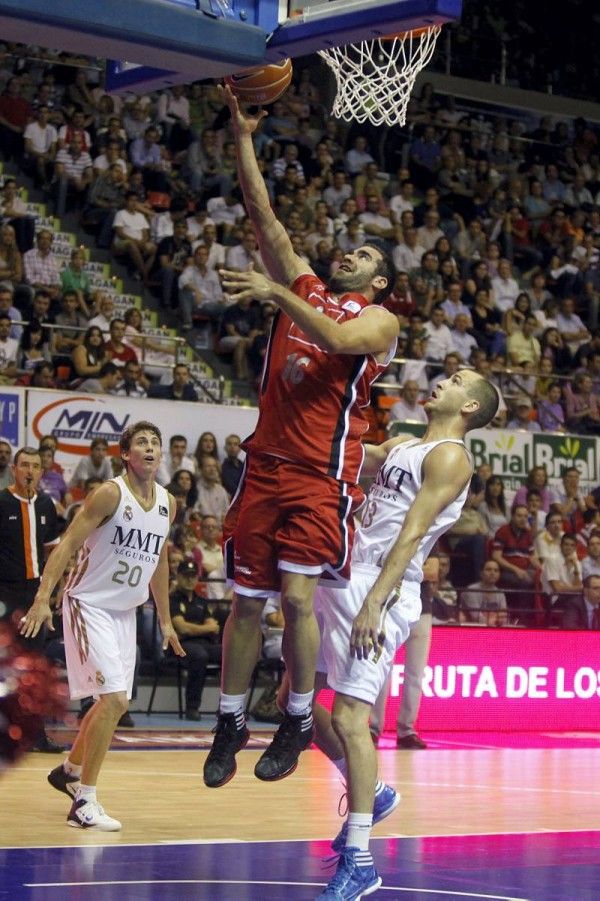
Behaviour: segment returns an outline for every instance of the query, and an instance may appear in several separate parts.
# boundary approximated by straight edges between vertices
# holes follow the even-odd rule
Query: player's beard
[[[364,280],[364,275],[354,271],[347,271],[339,269],[329,278],[329,287],[331,291],[338,294],[350,292],[357,292],[362,293],[366,287]]]

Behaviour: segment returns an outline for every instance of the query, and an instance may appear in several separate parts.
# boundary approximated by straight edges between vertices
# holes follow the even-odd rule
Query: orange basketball
[[[277,100],[289,86],[292,76],[292,64],[289,58],[278,63],[266,64],[250,68],[226,77],[225,82],[241,102],[254,105],[266,105],[271,104]]]

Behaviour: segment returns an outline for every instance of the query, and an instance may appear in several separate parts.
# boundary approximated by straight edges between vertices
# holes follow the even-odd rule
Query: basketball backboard
[[[127,62],[113,63],[107,67],[107,86],[109,90],[150,90],[176,83],[223,76],[260,63],[305,55],[329,47],[433,24],[441,24],[460,18],[461,0],[289,0],[241,0],[102,0],[53,0],[0,0],[0,34],[7,40],[36,44],[49,48]]]

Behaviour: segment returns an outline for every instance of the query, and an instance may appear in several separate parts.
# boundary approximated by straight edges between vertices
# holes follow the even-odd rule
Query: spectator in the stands
[[[127,163],[123,156],[123,152],[119,141],[111,139],[107,141],[103,148],[103,152],[93,159],[93,171],[95,179],[102,173],[106,172],[113,165],[117,166],[121,171],[125,178],[128,172]]]
[[[108,457],[108,445],[107,440],[101,437],[97,437],[91,441],[89,454],[84,454],[81,458],[72,476],[69,485],[69,489],[82,488],[87,479],[94,477],[104,481],[111,478],[113,474],[110,460]]]
[[[43,328],[42,324],[37,319],[32,319],[24,329],[20,339],[19,352],[17,363],[19,369],[27,372],[32,370],[42,360],[51,362],[51,355],[49,343],[50,337],[48,330]]]
[[[453,346],[453,350],[458,353],[463,363],[469,363],[472,353],[477,349],[478,345],[477,341],[469,331],[470,325],[470,317],[460,312],[454,319],[454,325],[451,331],[451,338]]]
[[[74,109],[68,122],[59,128],[58,135],[58,149],[64,149],[70,145],[75,135],[81,138],[82,148],[88,154],[92,145],[90,133],[86,128],[86,119],[82,110],[78,109]]]
[[[120,368],[113,362],[109,360],[103,363],[97,375],[83,380],[77,387],[77,391],[96,394],[114,394],[117,387],[122,377]]]
[[[14,230],[14,242],[20,254],[25,253],[34,246],[35,216],[30,213],[27,205],[20,195],[15,179],[7,178],[4,183],[0,200],[0,219]],[[19,274],[18,282],[22,281],[22,275]]]
[[[258,245],[256,237],[252,229],[249,228],[244,231],[241,242],[227,248],[225,258],[225,268],[234,271],[247,271],[252,268],[258,271],[264,271],[264,266],[258,249]]]
[[[541,357],[541,348],[540,343],[534,334],[538,328],[538,320],[534,315],[530,314],[523,319],[521,326],[512,330],[507,340],[507,351],[509,362],[512,366],[519,366],[525,361],[537,366]]]
[[[221,466],[221,476],[223,485],[228,494],[232,497],[235,495],[243,471],[244,465],[240,458],[241,442],[240,436],[232,433],[226,437],[224,442],[225,456]]]
[[[513,308],[520,290],[518,283],[514,278],[512,274],[512,269],[510,261],[506,259],[501,259],[498,264],[498,276],[492,279],[492,287],[495,307],[502,313],[506,313],[509,309]]]
[[[162,455],[161,465],[157,474],[157,481],[164,485],[168,484],[177,470],[182,469],[188,470],[195,474],[197,469],[197,465],[195,457],[188,454],[188,444],[187,439],[184,435],[178,434],[170,436],[169,445],[169,452]]]
[[[501,626],[506,624],[507,618],[507,603],[505,594],[498,587],[501,573],[498,563],[494,560],[487,560],[482,568],[479,581],[472,584],[461,595],[461,607],[465,611],[468,621],[489,626]]]
[[[565,598],[563,605],[562,624],[563,629],[584,629],[600,630],[600,575],[590,574],[583,579],[581,594]]]
[[[205,196],[214,190],[218,191],[220,196],[225,196],[231,188],[231,181],[220,172],[220,152],[216,131],[211,128],[205,128],[201,132],[199,140],[193,141],[188,148],[184,172],[189,176],[191,188],[195,192],[202,191]]]
[[[235,227],[242,222],[246,215],[244,208],[241,202],[241,193],[238,187],[230,189],[224,196],[211,197],[207,202],[207,211],[214,223],[220,231],[221,239],[225,242],[233,232]]]
[[[31,290],[24,282],[24,272],[22,255],[17,245],[15,228],[11,225],[5,222],[0,228],[0,286],[9,285],[18,303],[22,306],[29,302],[31,295]]]
[[[136,138],[130,145],[129,154],[133,166],[142,171],[145,190],[169,193],[169,184],[165,174],[161,148],[159,144],[160,137],[157,128],[151,124],[146,130],[143,137]]]
[[[128,255],[135,269],[135,276],[146,282],[150,271],[153,265],[156,252],[156,246],[150,239],[150,228],[147,218],[137,210],[137,196],[135,192],[129,190],[125,196],[125,206],[116,213],[113,223],[114,238],[113,243],[113,252],[118,255]]]
[[[186,363],[178,363],[173,367],[172,374],[173,379],[171,384],[151,384],[148,390],[148,397],[175,400],[198,401],[198,396],[192,384],[189,368]]]
[[[221,529],[217,518],[209,514],[202,517],[200,529],[200,538],[195,546],[194,553],[197,549],[201,554],[200,568],[203,576],[207,577],[209,581],[206,587],[208,598],[216,600],[223,599],[228,592],[224,583],[224,561],[222,545],[219,539]]]
[[[197,469],[199,470],[205,457],[209,457],[219,462],[219,453],[217,439],[213,432],[207,431],[203,431],[199,437],[194,452],[194,457],[197,463]]]
[[[439,382],[445,379],[450,379],[461,367],[461,358],[456,352],[452,351],[445,356],[443,363],[443,369],[439,370],[437,367],[433,368],[434,374],[430,380],[429,385],[431,391],[435,390]]]
[[[26,126],[30,117],[30,104],[22,95],[22,80],[18,77],[11,77],[7,82],[4,90],[0,97],[0,146],[5,160],[21,159],[23,152],[23,138]]]
[[[534,541],[538,534],[544,530],[545,522],[545,514],[541,506],[542,502],[540,493],[537,489],[533,488],[528,490],[526,504],[528,511],[528,527],[532,534]]]
[[[60,327],[53,330],[53,349],[56,354],[71,357],[74,348],[83,342],[86,327],[89,319],[78,309],[78,294],[72,290],[64,290],[61,301],[61,311],[55,316],[55,324]]]
[[[84,335],[83,340],[74,347],[71,355],[72,363],[75,374],[78,378],[90,378],[98,375],[103,365],[108,359],[104,344],[103,334],[98,326],[89,326]]]
[[[0,439],[0,491],[3,490],[13,484],[12,465],[12,449],[10,443],[4,439]]]
[[[427,417],[423,407],[419,402],[419,386],[417,382],[413,380],[408,380],[404,384],[401,390],[401,396],[399,400],[393,404],[390,410],[390,421],[427,423]]]
[[[39,489],[50,496],[54,503],[58,516],[64,519],[66,508],[72,503],[72,498],[69,493],[67,485],[62,474],[54,468],[54,452],[52,448],[46,445],[40,449],[42,476],[39,483]]]
[[[352,148],[345,153],[345,167],[351,177],[358,175],[362,172],[368,163],[374,162],[373,157],[369,151],[367,138],[363,135],[356,135],[354,139]]]
[[[7,313],[0,311],[0,384],[12,384],[17,376],[17,362],[19,347],[19,343],[17,339],[10,337],[11,324],[11,320]]]
[[[24,270],[26,281],[34,290],[43,289],[48,291],[52,300],[57,299],[60,289],[60,283],[59,264],[58,260],[52,251],[53,235],[49,229],[43,229],[38,232],[36,240],[36,246],[23,255]]]
[[[218,349],[220,353],[232,353],[235,378],[241,380],[246,380],[249,374],[248,357],[248,351],[255,337],[260,333],[262,321],[260,306],[247,298],[239,300],[226,308],[221,318]]]
[[[123,341],[125,334],[126,325],[125,320],[119,317],[116,317],[111,320],[109,330],[109,339],[105,344],[105,348],[108,358],[118,367],[123,367],[128,361],[137,362],[137,355],[135,351]]]
[[[463,586],[473,581],[481,570],[485,561],[488,532],[486,521],[478,509],[480,496],[471,487],[460,516],[458,520],[447,533],[447,538],[453,553],[452,566],[452,581],[457,586]]]
[[[542,430],[545,431],[565,432],[565,413],[561,401],[562,390],[560,382],[556,381],[550,383],[546,397],[538,400],[537,407],[537,418]]]
[[[535,550],[538,558],[543,563],[552,557],[560,558],[560,544],[563,533],[563,523],[561,514],[556,508],[546,514],[545,521],[545,529],[538,533],[535,539]]]
[[[489,537],[493,537],[501,526],[506,525],[508,521],[506,502],[504,494],[504,484],[501,477],[492,475],[485,481],[484,498],[478,508],[486,523]]]
[[[526,395],[522,395],[517,397],[513,405],[514,411],[513,418],[508,422],[507,429],[531,432],[540,432],[541,430],[539,423],[530,417],[533,409],[533,404],[530,397]]]
[[[585,499],[580,490],[580,473],[576,466],[564,468],[561,477],[563,485],[563,490],[557,492],[556,501],[565,522],[565,530],[577,533],[583,526],[583,514],[586,509]]]
[[[126,185],[125,176],[119,164],[111,164],[107,169],[96,176],[91,185],[87,199],[87,204],[82,215],[83,222],[90,227],[98,229],[96,241],[98,247],[102,249],[110,248],[113,237],[113,224],[116,213],[124,207],[125,201]]]
[[[577,540],[575,535],[571,533],[563,533],[560,542],[560,555],[548,557],[542,566],[541,577],[542,587],[545,592],[551,596],[551,603],[555,604],[561,595],[568,595],[581,590],[582,584],[581,566],[577,554]]]
[[[85,257],[81,248],[74,248],[71,252],[69,263],[61,272],[60,276],[61,280],[61,288],[64,297],[64,292],[75,292],[77,301],[77,306],[79,310],[84,316],[89,317],[89,310],[87,304],[91,289],[91,281],[89,276],[85,269]]]
[[[198,578],[198,572],[196,564],[191,558],[179,563],[177,570],[177,586],[170,599],[170,611],[173,625],[179,636],[186,654],[187,683],[186,681],[185,715],[188,720],[197,721],[202,718],[199,711],[208,663],[220,663],[222,650],[219,641],[219,622],[209,613],[207,600],[196,593],[195,588]]]
[[[44,360],[40,360],[35,365],[30,374],[25,374],[20,378],[18,384],[27,385],[33,388],[43,388],[47,389],[56,388],[55,375],[55,369],[52,363]]]
[[[449,328],[445,323],[445,316],[444,311],[440,304],[432,309],[430,321],[425,322],[424,328],[426,340],[426,355],[428,360],[439,362],[443,361],[449,354],[453,353],[452,336]]]
[[[144,371],[141,364],[137,361],[129,360],[124,366],[119,368],[119,376],[120,380],[115,389],[110,392],[117,396],[124,396],[136,398],[143,398],[147,397],[147,390],[149,386],[149,382],[144,375]]]
[[[587,546],[588,556],[584,558],[581,565],[583,580],[589,575],[593,575],[600,576],[600,531],[596,529],[591,534]]]
[[[527,527],[528,519],[528,511],[525,505],[517,505],[512,512],[510,522],[498,530],[494,538],[492,556],[500,566],[502,574],[501,585],[506,588],[515,589],[508,597],[509,608],[513,610],[527,610],[533,608],[534,604],[533,594],[539,569],[539,562],[536,555],[531,533]]]
[[[219,277],[215,271],[208,266],[209,251],[204,244],[200,244],[195,249],[193,258],[188,260],[186,265],[178,279],[179,301],[182,317],[182,330],[189,331],[193,326],[193,317],[198,314],[211,320],[218,320],[222,316],[224,305],[224,296]]]
[[[140,310],[136,307],[131,307],[125,311],[124,320],[126,324],[123,342],[135,352],[144,370],[144,376],[149,376],[153,378],[162,379],[171,371],[176,353],[176,341],[166,335],[162,337],[150,336],[144,333],[144,323]]]
[[[544,465],[538,465],[529,470],[524,485],[518,488],[513,500],[512,507],[513,511],[517,505],[526,505],[527,492],[531,487],[539,490],[542,501],[542,510],[547,513],[550,509],[551,505],[556,501],[555,492],[548,486],[548,474]]]
[[[189,258],[192,254],[191,244],[187,237],[187,225],[185,221],[176,221],[173,226],[173,235],[164,237],[159,243],[157,248],[158,270],[158,275],[161,285],[161,305],[167,309],[177,309],[179,304],[178,281],[183,272]]]
[[[589,341],[591,337],[590,333],[580,318],[575,312],[575,303],[574,298],[569,296],[562,299],[560,307],[560,311],[557,317],[557,327],[570,351],[573,356],[577,353],[578,349],[584,344]]]
[[[18,341],[22,334],[23,326],[18,324],[23,318],[22,314],[13,303],[14,297],[14,291],[12,283],[5,281],[0,283],[0,314],[7,316],[11,320],[10,337]]]
[[[202,227],[201,237],[191,245],[194,252],[198,246],[205,246],[208,250],[208,257],[206,265],[209,269],[216,270],[224,267],[225,263],[225,249],[224,245],[217,241],[217,227],[211,219]]]
[[[578,372],[570,382],[565,385],[565,404],[566,422],[569,429],[575,432],[587,434],[600,434],[600,409],[597,396],[593,390],[592,378],[585,372]]]
[[[213,458],[205,457],[201,463],[198,481],[198,509],[205,515],[210,514],[216,517],[218,522],[221,526],[230,503],[230,497],[221,483],[219,463]]]
[[[82,205],[84,197],[93,179],[93,170],[91,157],[87,151],[83,149],[83,140],[80,134],[74,133],[68,147],[59,150],[55,159],[54,178],[57,183],[57,189],[54,195],[57,205],[57,212],[59,216],[64,214],[66,201],[68,194],[74,196],[80,206]]]
[[[195,509],[198,505],[198,489],[195,475],[192,470],[185,468],[178,468],[173,474],[170,482],[167,486],[167,490],[171,492],[175,486],[185,491],[185,505],[188,510]]]

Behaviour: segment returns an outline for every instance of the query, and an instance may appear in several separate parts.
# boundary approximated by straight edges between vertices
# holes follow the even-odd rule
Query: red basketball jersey
[[[363,459],[361,436],[369,426],[362,410],[369,405],[371,384],[386,367],[396,348],[393,344],[384,362],[379,364],[373,355],[350,355],[330,354],[311,341],[287,315],[279,311],[273,323],[261,381],[259,419],[254,433],[243,445],[252,451],[272,454],[310,466],[340,481],[355,483],[358,479]],[[363,295],[351,293],[336,298],[314,274],[309,274],[298,277],[291,288],[293,292],[325,315],[340,323],[359,317],[370,305]]]

